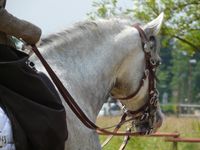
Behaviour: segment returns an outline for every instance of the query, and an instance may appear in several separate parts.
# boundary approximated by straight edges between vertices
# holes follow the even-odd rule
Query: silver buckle
[[[123,112],[127,114],[128,112],[128,111],[125,106],[126,105],[122,106],[122,108]]]
[[[148,77],[149,75],[149,71],[150,70],[146,69],[145,69],[144,73],[145,71],[145,76]]]
[[[151,97],[150,102],[151,105],[153,105],[156,99],[156,96],[152,96],[154,97]]]
[[[155,66],[156,65],[156,61],[152,58],[150,58],[150,61],[151,65]]]
[[[146,120],[149,116],[149,113],[144,113],[140,119],[140,121]]]
[[[145,135],[148,135],[153,133],[153,129],[152,128],[150,129],[145,132]]]

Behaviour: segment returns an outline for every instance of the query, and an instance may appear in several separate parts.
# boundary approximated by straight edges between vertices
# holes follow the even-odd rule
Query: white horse
[[[102,106],[107,100],[111,92],[114,97],[124,97],[134,92],[138,87],[143,75],[145,67],[145,61],[143,48],[141,42],[141,38],[137,29],[132,26],[133,22],[127,19],[109,19],[111,20],[88,21],[77,24],[75,26],[63,31],[59,33],[50,35],[43,39],[40,47],[39,48],[42,54],[53,69],[57,74],[69,92],[87,116],[95,123],[98,114]],[[65,145],[65,150],[99,150],[101,147],[96,131],[89,129],[83,125],[66,104],[64,100],[63,103],[66,109],[68,129],[69,135]],[[148,90],[148,80],[145,80],[143,86],[138,93],[138,94],[129,100],[121,102],[130,110],[136,110],[146,103]],[[147,37],[157,36],[162,24],[163,15],[162,13],[159,17],[142,27]],[[160,110],[159,107],[156,114],[157,118],[153,128],[158,128],[162,121]],[[158,48],[154,47],[151,53],[154,61],[159,61]],[[36,67],[40,70],[44,70],[36,57],[33,55],[34,62],[36,62]]]

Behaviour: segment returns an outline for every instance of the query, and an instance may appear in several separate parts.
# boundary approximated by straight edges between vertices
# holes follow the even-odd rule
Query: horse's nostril
[[[160,119],[156,122],[156,128],[160,128],[162,125],[163,121],[164,120]]]
[[[150,129],[151,129],[148,122],[144,122],[146,123],[139,124],[135,126],[138,133],[139,132],[146,134],[149,134]]]

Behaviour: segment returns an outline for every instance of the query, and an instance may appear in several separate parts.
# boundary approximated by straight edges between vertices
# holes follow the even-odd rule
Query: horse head
[[[157,35],[160,30],[163,18],[163,12],[154,20],[148,23],[144,26],[135,25],[126,28],[116,36],[115,41],[118,47],[129,48],[128,50],[129,52],[119,66],[116,73],[115,82],[113,87],[111,91],[111,95],[117,99],[119,99],[122,104],[124,109],[128,116],[133,117],[133,126],[140,132],[144,132],[148,134],[154,132],[161,126],[163,118],[160,108],[158,100],[158,96],[159,94],[156,87],[156,69],[160,61],[160,58],[158,54],[159,47],[158,44]]]

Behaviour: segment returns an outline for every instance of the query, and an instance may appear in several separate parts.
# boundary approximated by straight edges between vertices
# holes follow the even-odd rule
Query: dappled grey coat
[[[29,44],[35,44],[40,39],[41,33],[41,29],[34,25],[24,20],[19,19],[14,16],[8,12],[5,8],[5,6],[6,0],[0,0],[0,44],[4,44],[9,45],[8,35],[9,36],[14,36],[18,38],[22,38],[23,40]]]

